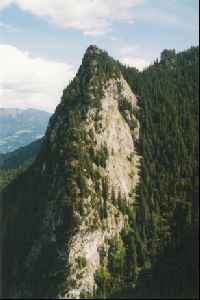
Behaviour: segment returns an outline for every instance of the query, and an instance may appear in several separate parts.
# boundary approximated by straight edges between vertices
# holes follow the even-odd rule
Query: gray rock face
[[[106,145],[108,152],[108,160],[105,168],[99,168],[101,175],[107,178],[109,183],[109,195],[114,190],[117,198],[118,193],[121,193],[126,202],[126,206],[131,207],[134,202],[134,191],[139,181],[139,177],[138,173],[139,169],[140,159],[136,152],[133,139],[134,131],[137,140],[139,137],[139,125],[138,120],[133,133],[119,110],[119,103],[122,98],[126,100],[133,107],[137,110],[137,100],[125,80],[121,77],[120,79],[107,81],[104,91],[104,97],[102,100],[102,110],[97,112],[100,117],[99,125],[101,129],[96,131],[94,117],[97,113],[96,109],[89,110],[85,126],[88,132],[93,131],[96,142],[96,150],[100,149],[102,145]],[[112,203],[110,198],[108,205],[108,218],[102,222],[95,217],[96,213],[91,204],[92,199],[89,198],[85,200],[85,207],[89,207],[81,221],[81,225],[78,232],[71,240],[69,250],[69,263],[70,267],[69,286],[71,282],[76,282],[76,287],[71,288],[64,298],[79,298],[82,291],[86,291],[92,294],[95,287],[95,282],[94,275],[100,265],[100,258],[99,249],[103,247],[107,254],[109,248],[108,241],[113,239],[120,234],[122,230],[128,222],[128,216],[121,213]],[[83,257],[86,261],[86,266],[82,271],[81,276],[77,263],[79,257]],[[93,192],[94,188],[93,183],[89,183]],[[91,224],[94,224],[95,230],[90,229]],[[118,88],[119,84],[121,86],[120,93]],[[131,121],[133,119],[129,116]]]
[[[136,98],[127,83],[123,78],[117,63],[104,52],[91,45],[87,51],[80,70],[72,83],[65,91],[61,102],[50,121],[41,151],[33,168],[33,177],[37,177],[36,186],[39,193],[31,198],[34,203],[39,199],[39,205],[43,202],[43,209],[35,207],[40,217],[40,221],[37,225],[37,236],[31,241],[31,247],[27,249],[24,260],[25,274],[29,274],[23,286],[19,288],[21,295],[33,295],[36,299],[38,295],[32,277],[34,273],[38,287],[51,285],[46,278],[50,278],[51,282],[57,282],[56,287],[49,286],[49,290],[45,289],[40,292],[43,298],[51,297],[62,299],[80,298],[85,292],[92,294],[97,288],[95,280],[95,274],[101,266],[101,252],[103,251],[106,265],[108,263],[110,243],[117,238],[120,242],[122,232],[129,223],[129,214],[134,206],[136,189],[139,179],[140,158],[137,153],[135,143],[139,138],[139,123],[136,117],[138,107]],[[39,281],[37,279],[44,259],[45,261],[45,269]],[[36,224],[29,223],[34,227]]]
[[[58,298],[67,299],[79,299],[82,292],[92,293],[96,289],[95,274],[100,265],[100,249],[103,249],[108,260],[109,242],[117,237],[120,238],[121,232],[129,222],[127,214],[122,213],[118,207],[111,198],[111,194],[114,192],[116,199],[120,193],[124,201],[124,205],[127,209],[131,209],[135,201],[135,193],[136,187],[139,182],[139,175],[140,159],[135,148],[135,142],[139,137],[139,123],[134,114],[125,110],[122,112],[120,108],[121,100],[129,104],[133,111],[137,111],[137,99],[126,82],[122,77],[108,80],[104,85],[104,95],[101,101],[101,108],[90,108],[85,119],[81,125],[89,135],[92,131],[95,144],[94,152],[98,152],[105,146],[108,152],[107,155],[106,165],[102,166],[95,163],[93,165],[94,170],[98,170],[100,177],[106,179],[108,184],[107,217],[102,220],[96,208],[101,206],[102,198],[95,192],[95,182],[89,177],[86,182],[90,195],[82,199],[83,212],[81,214],[77,210],[75,218],[79,220],[79,224],[68,242],[65,248],[57,250],[58,257],[66,263],[66,267],[68,271],[68,276],[65,284],[68,288],[66,293],[58,296]],[[54,199],[48,203],[43,220],[43,224],[41,230],[43,238],[35,242],[33,247],[27,258],[26,266],[28,270],[32,268],[41,250],[41,245],[43,240],[49,240],[50,243],[57,245],[57,230],[64,221],[61,212],[58,214],[56,201]],[[63,197],[64,191],[62,186],[57,184],[57,166],[55,169],[55,179],[52,184],[52,191],[55,187],[57,191],[57,198]],[[85,266],[80,270],[79,262],[80,258],[85,262]],[[46,166],[45,161],[41,167],[42,174],[45,172]]]

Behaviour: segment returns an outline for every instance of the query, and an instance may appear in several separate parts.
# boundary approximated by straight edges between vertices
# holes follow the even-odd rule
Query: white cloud
[[[122,64],[126,65],[127,66],[134,67],[141,71],[145,68],[149,66],[149,63],[144,59],[138,57],[130,56],[123,56],[120,60]]]
[[[118,51],[120,55],[131,55],[137,53],[139,50],[139,46],[131,44],[130,45],[126,45],[119,49],[119,51]]]
[[[112,23],[116,21],[125,21],[129,22],[133,21],[134,16],[133,13],[133,7],[140,5],[144,3],[149,0],[38,0],[1,0],[0,7],[1,8],[13,3],[17,4],[20,8],[28,11],[45,18],[64,28],[71,28],[81,30],[87,35],[101,35],[112,30]]]
[[[111,36],[110,38],[112,42],[115,42],[119,39],[115,36]]]
[[[125,45],[119,49],[118,50],[119,55],[121,56],[120,61],[123,64],[127,66],[134,67],[140,70],[141,71],[145,68],[149,66],[149,62],[145,59],[140,57],[141,53],[141,50],[139,46],[137,45],[131,44],[127,44],[129,45]]]
[[[27,52],[23,52],[13,46],[4,44],[0,44],[0,66],[1,64],[0,73],[0,107],[37,108],[53,112],[56,106],[60,101],[63,89],[73,77],[75,74],[73,67],[66,64],[47,60],[37,57],[33,57]]]
[[[199,15],[198,13],[199,11],[196,5],[193,4],[192,1],[187,1],[177,0],[170,1],[168,0],[162,0],[162,5],[160,8],[154,7],[150,5],[149,6],[135,12],[135,20],[147,21],[160,24],[164,23],[184,29],[188,31],[194,31],[198,30],[199,26]],[[151,0],[152,1],[148,3],[152,3],[155,1]],[[196,0],[196,4],[198,4],[198,0]]]
[[[0,3],[0,9],[3,8],[8,5],[13,3],[13,1],[11,0],[1,0]]]

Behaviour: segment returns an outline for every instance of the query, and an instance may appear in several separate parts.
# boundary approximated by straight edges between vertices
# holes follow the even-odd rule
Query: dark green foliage
[[[164,51],[160,61],[141,73],[136,78],[134,69],[131,81],[131,70],[126,71],[124,75],[134,92],[139,96],[140,139],[138,150],[142,157],[141,176],[141,182],[138,188],[138,195],[136,220],[139,236],[137,248],[138,265],[149,267],[149,260],[155,266],[149,274],[157,272],[154,283],[160,278],[168,279],[173,288],[171,295],[164,284],[159,281],[160,286],[155,287],[161,293],[163,298],[167,296],[172,297],[194,297],[196,288],[196,296],[197,298],[196,274],[198,274],[197,265],[198,257],[191,254],[196,252],[196,245],[193,234],[190,239],[195,248],[190,252],[186,250],[187,245],[181,253],[182,261],[177,256],[180,251],[180,243],[186,238],[188,230],[195,230],[198,223],[198,200],[199,188],[198,184],[199,158],[199,127],[198,123],[199,117],[199,48],[192,48],[187,51],[177,54],[172,51]],[[173,262],[173,273],[182,279],[177,280],[172,276],[167,275],[168,270],[174,256],[177,261]],[[162,264],[158,257],[166,251],[171,254],[163,257]],[[186,288],[191,280],[195,284],[189,289],[182,289],[183,284]],[[148,291],[147,285],[151,283],[147,281],[145,287]],[[186,265],[190,259],[190,268]]]
[[[38,154],[43,142],[43,139],[41,139],[34,142],[27,146],[20,148],[19,149],[5,155],[0,156],[0,172],[6,171],[10,169],[14,169],[17,168],[32,157]]]
[[[140,140],[137,146],[137,150],[142,157],[141,172],[141,182],[137,189],[137,201],[134,209],[128,212],[129,216],[130,226],[123,234],[123,241],[125,249],[125,261],[124,265],[125,275],[121,277],[120,282],[117,289],[111,289],[111,291],[136,283],[136,288],[123,290],[121,294],[115,294],[114,297],[134,299],[164,298],[197,299],[199,293],[198,286],[199,274],[198,265],[199,261],[198,250],[198,226],[199,206],[198,202],[199,188],[199,133],[199,48],[192,48],[177,55],[173,50],[164,50],[161,56],[161,60],[141,73],[137,73],[134,69],[121,67],[121,71],[134,92],[139,98],[139,111],[134,113],[140,121]],[[119,104],[120,111],[126,120],[126,110],[132,111],[124,99]],[[120,192],[116,200],[120,210],[127,213]],[[111,201],[116,201],[113,192]],[[114,277],[116,282],[119,271]]]
[[[109,185],[108,178],[106,177],[104,178],[102,178],[102,189],[103,205],[103,218],[107,218],[108,217],[107,210],[107,203],[109,199]]]
[[[97,168],[93,168],[94,163],[105,168],[108,155],[107,148],[103,144],[100,150],[96,152],[95,147],[94,132],[87,133],[84,125],[89,107],[100,108],[103,95],[103,89],[107,79],[119,77],[119,67],[106,53],[93,46],[86,51],[83,62],[75,78],[64,91],[62,99],[50,121],[41,149],[34,163],[24,172],[5,176],[3,180],[1,197],[2,209],[2,224],[8,224],[3,235],[2,259],[3,263],[3,279],[2,283],[3,295],[8,298],[12,297],[16,291],[20,291],[20,297],[49,298],[57,297],[59,292],[63,294],[65,289],[62,282],[66,275],[62,262],[59,258],[59,253],[66,249],[69,239],[79,227],[81,218],[84,214],[84,199],[99,197],[101,204],[99,208],[97,203],[92,203],[103,219],[107,217],[108,185],[106,179],[102,179]],[[60,216],[61,223],[54,229],[57,242],[51,241],[51,228],[46,227],[44,233],[43,224],[46,210],[54,202],[53,214],[56,219]],[[37,254],[32,264],[28,269],[31,275],[27,277],[27,256],[35,244],[37,245],[37,240],[41,240],[41,251]],[[87,183],[88,178],[92,180],[96,188],[96,194],[90,190]],[[83,268],[86,264],[82,259],[79,263]],[[44,256],[48,247],[47,257]],[[99,122],[99,116],[94,122]],[[52,287],[47,290],[47,284]],[[48,270],[44,275],[44,268]]]
[[[63,289],[62,283],[66,280],[67,276],[66,269],[66,263],[62,258],[58,256],[56,243],[45,242],[47,243],[43,243],[41,250],[36,260],[32,271],[30,275],[28,273],[29,278],[28,278],[30,285],[31,283],[30,289],[33,295],[29,294],[29,298],[31,297],[34,299],[43,298],[47,299],[53,295],[59,294]],[[51,285],[48,283],[51,282]]]
[[[125,260],[124,273],[126,276],[128,282],[129,279],[131,283],[136,283],[137,277],[137,266],[138,268],[137,255],[136,241],[135,235],[136,235],[133,229],[130,227],[131,228],[126,228],[123,233],[123,239],[125,250]]]
[[[85,268],[87,266],[87,262],[85,257],[81,257],[79,256],[77,260],[78,267],[81,269]]]
[[[64,282],[67,277],[66,264],[67,257],[60,257],[74,231],[78,229],[81,217],[84,213],[84,199],[90,196],[94,200],[92,204],[103,221],[107,216],[107,207],[110,200],[124,214],[129,215],[129,226],[124,230],[122,237],[111,242],[108,257],[108,264],[105,263],[106,259],[101,257],[102,265],[96,273],[95,277],[98,289],[93,295],[98,298],[106,298],[119,289],[137,284],[130,297],[141,297],[141,291],[145,290],[156,297],[168,298],[198,298],[197,284],[198,280],[197,230],[198,226],[198,189],[199,155],[198,136],[199,102],[198,97],[199,89],[198,74],[199,48],[193,48],[177,55],[172,51],[165,51],[161,60],[140,73],[134,69],[124,67],[114,61],[105,53],[92,46],[87,51],[82,64],[76,77],[64,91],[61,103],[52,117],[40,152],[35,162],[26,165],[20,170],[4,173],[4,177],[0,177],[1,186],[2,223],[7,224],[5,232],[0,232],[3,236],[2,257],[3,280],[1,281],[4,297],[10,298],[20,289],[22,298],[55,298],[59,292],[64,293],[66,289]],[[120,70],[139,99],[140,110],[136,113],[123,98],[119,104],[120,110],[127,121],[126,111],[133,113],[140,121],[140,140],[137,146],[137,152],[142,156],[140,184],[137,188],[137,200],[133,208],[127,207],[126,201],[120,193],[116,196],[115,191],[109,191],[107,177],[101,177],[98,167],[105,167],[109,155],[105,146],[96,152],[93,130],[87,133],[83,126],[89,107],[100,108],[104,85],[107,79],[120,77]],[[55,204],[54,211],[55,216],[61,215],[62,221],[55,231],[56,242],[49,242],[48,229],[45,233],[41,230],[45,211],[52,200]],[[37,239],[41,240],[41,249],[28,275],[26,267],[27,256]],[[91,179],[95,186],[94,194],[88,186],[87,179]],[[78,265],[84,269],[85,263],[83,258],[79,258]],[[101,130],[97,114],[96,119],[96,130]],[[83,298],[92,296],[83,293]],[[129,126],[134,130],[134,123]],[[152,291],[156,291],[156,296]]]
[[[119,101],[119,109],[120,111],[123,115],[126,120],[126,116],[125,111],[127,111],[131,113],[134,112],[132,104],[125,98],[121,98]]]
[[[109,270],[108,272],[107,268],[101,266],[96,272],[95,277],[95,281],[98,287],[97,294],[97,299],[106,299],[107,297],[107,293],[109,285],[110,275]]]
[[[118,196],[116,200],[117,206],[119,210],[120,210],[123,215],[128,214],[129,208],[128,210],[126,198],[122,196],[121,191],[119,191]]]
[[[194,273],[194,262],[198,262],[199,250],[198,237],[198,227],[186,233],[184,239],[179,243],[172,247],[170,246],[166,248],[164,252],[158,255],[156,264],[151,269],[147,269],[143,272],[141,274],[138,281],[137,287],[133,289],[134,288],[125,289],[120,292],[113,295],[112,299],[183,299],[198,299],[199,291],[199,274],[197,268]]]
[[[30,159],[26,161],[26,162],[16,169],[10,169],[6,171],[1,172],[0,175],[0,192],[4,190],[7,186],[19,176],[28,169],[30,168],[30,166],[34,163],[35,159],[34,157]]]
[[[169,50],[165,49],[161,54],[160,65],[163,67],[167,67],[165,68],[172,67],[175,65],[176,61],[176,51],[174,50]]]
[[[95,156],[94,155],[94,160],[97,166],[103,166],[101,167],[106,168],[106,162],[108,158],[108,150],[106,146],[107,145],[103,145],[97,152]]]
[[[122,240],[114,239],[116,240],[111,241],[110,245],[109,254],[109,267],[110,273],[114,275],[115,278],[116,276],[120,279],[122,278],[124,271],[125,253],[124,245],[123,244]]]
[[[89,293],[90,292],[85,291],[82,291],[80,294],[80,299],[95,299],[92,297],[94,296]]]
[[[2,249],[2,263],[3,279],[1,283],[4,297],[11,297],[12,293],[9,287],[12,286],[12,282],[15,282],[16,288],[23,276],[21,267],[23,263],[27,249],[30,249],[33,239],[38,233],[38,229],[37,225],[32,228],[30,220],[35,224],[39,224],[41,216],[37,212],[33,215],[32,211],[37,207],[41,198],[37,191],[37,202],[32,202],[32,195],[33,191],[30,187],[30,182],[35,180],[35,178],[30,178],[32,165],[24,171],[18,173],[18,177],[14,177],[8,186],[5,187],[1,193],[1,200],[2,216],[1,220],[4,224],[6,218],[8,222],[6,230],[6,234],[4,237],[4,241]],[[19,188],[21,192],[21,196],[17,193]],[[17,209],[13,210],[13,205],[15,208],[15,204]],[[7,201],[2,201],[2,199],[7,199]],[[23,240],[23,249],[21,246]],[[26,202],[22,200],[26,198]],[[41,205],[41,212],[42,210],[42,202]]]
[[[127,282],[130,277],[130,274],[127,273],[128,265],[131,267],[133,262],[128,261],[128,252],[133,250],[131,249],[129,244],[124,243],[121,239],[116,237],[116,238],[110,241],[109,243],[108,260],[108,264],[104,256],[104,250],[101,251],[101,267],[96,271],[95,281],[98,287],[96,294],[96,299],[108,298],[112,294],[119,290],[123,286],[127,286]],[[135,270],[132,270],[131,274],[132,275]],[[131,281],[133,278],[131,276]]]
[[[67,106],[73,107],[77,106],[83,111],[81,112],[86,112],[88,107],[101,108],[101,100],[103,97],[103,88],[106,83],[106,81],[112,78],[119,78],[120,74],[120,69],[118,65],[106,52],[100,50],[94,46],[90,46],[87,50],[82,62],[82,64],[75,78],[66,89],[64,92],[61,105],[57,109],[57,113],[58,111],[60,117],[66,110],[63,108]],[[51,121],[55,120],[55,114]],[[92,93],[94,97],[90,97]]]

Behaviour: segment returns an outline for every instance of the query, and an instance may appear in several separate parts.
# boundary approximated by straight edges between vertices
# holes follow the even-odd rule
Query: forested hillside
[[[10,169],[15,169],[17,168],[21,165],[27,160],[37,155],[42,145],[43,139],[40,139],[24,147],[22,147],[14,151],[7,154],[3,155],[0,156],[0,172],[6,171]]]
[[[22,147],[10,153],[6,154],[0,156],[0,192],[10,183],[15,179],[22,173],[27,170],[34,161],[38,153],[41,148],[43,141],[43,139],[40,139],[24,147]]]
[[[199,184],[199,48],[195,47],[177,54],[172,50],[163,51],[161,59],[142,72],[123,66],[109,57],[106,53],[92,46],[87,51],[82,64],[76,77],[64,92],[62,100],[50,122],[43,146],[37,158],[28,162],[16,172],[9,174],[8,179],[1,190],[2,218],[6,225],[0,234],[3,239],[3,277],[2,284],[4,297],[41,298],[67,297],[69,290],[84,299],[93,298],[110,298],[114,294],[115,298],[144,299],[198,299],[198,242],[199,208],[198,204]],[[130,180],[131,191],[128,187],[126,195],[119,190],[117,194],[110,182],[119,184],[120,188]],[[92,266],[92,260],[82,252],[88,239],[96,264]],[[111,227],[109,233],[98,249],[98,260],[93,247]],[[141,157],[139,185],[137,179],[138,157]],[[107,133],[114,132],[116,139],[104,139]],[[137,103],[124,78],[138,99]],[[95,284],[88,287],[88,277]],[[72,244],[75,255],[70,256]],[[110,126],[117,116],[115,126]],[[122,171],[128,169],[128,176]],[[140,122],[140,134],[137,133]],[[131,151],[124,154],[127,148]]]
[[[3,240],[3,274],[2,281],[3,297],[8,298],[14,297],[31,298],[66,298],[76,292],[79,297],[97,297],[106,296],[118,289],[121,285],[124,272],[121,266],[123,257],[130,252],[121,238],[121,231],[126,226],[128,218],[128,211],[132,209],[132,205],[135,200],[135,187],[138,181],[138,160],[133,141],[138,139],[138,122],[134,115],[137,109],[137,101],[130,88],[121,75],[118,64],[106,53],[91,45],[87,50],[80,68],[75,78],[65,90],[61,101],[50,121],[43,145],[36,160],[8,185],[2,191],[2,216],[5,226],[2,232]],[[87,256],[88,242],[93,248],[93,257],[90,253],[90,248]],[[108,274],[108,285],[103,286]],[[136,271],[129,270],[130,277]],[[126,235],[128,244],[128,230]],[[127,259],[126,264],[130,265]]]
[[[137,225],[142,241],[142,249],[138,249],[138,264],[144,266],[148,271],[145,278],[141,278],[141,290],[146,290],[146,298],[149,294],[148,287],[152,284],[150,292],[154,297],[185,298],[196,298],[198,294],[198,229],[199,207],[199,109],[199,48],[192,48],[176,55],[174,51],[165,50],[162,54],[160,62],[156,61],[154,65],[139,74],[130,68],[123,68],[123,73],[127,81],[139,97],[140,112],[139,117],[141,129],[138,150],[142,157],[141,176],[141,183],[138,189],[137,214]],[[167,67],[165,60],[167,56]]]

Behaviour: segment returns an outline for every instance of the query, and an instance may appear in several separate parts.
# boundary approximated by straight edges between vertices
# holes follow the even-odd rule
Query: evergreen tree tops
[[[50,156],[51,161],[60,158],[66,158],[66,144],[72,144],[72,140],[77,143],[84,142],[85,139],[83,131],[81,128],[86,118],[88,109],[93,108],[98,110],[101,109],[102,99],[104,95],[104,89],[107,82],[111,79],[115,79],[120,78],[121,74],[120,64],[108,55],[108,53],[92,45],[87,50],[83,58],[82,64],[79,69],[75,77],[63,93],[62,99],[50,121],[40,157],[44,158],[44,157],[48,158]],[[70,150],[68,153],[77,153]]]
[[[104,94],[104,89],[106,82],[110,79],[115,79],[120,78],[121,75],[120,64],[108,55],[108,53],[102,50],[95,46],[91,46],[87,49],[83,58],[82,63],[75,77],[71,82],[64,90],[61,102],[56,109],[55,113],[50,120],[50,124],[49,129],[55,124],[58,118],[68,117],[70,109],[76,109],[80,111],[82,115],[85,115],[89,107],[100,108],[101,106],[101,100]]]
[[[91,71],[96,72],[99,77],[100,73],[103,77],[103,74],[107,78],[111,78],[120,74],[120,69],[118,63],[111,57],[110,57],[106,51],[101,50],[96,46],[91,45],[88,49],[87,49],[83,59],[82,66],[85,67],[88,65],[90,67]]]
[[[173,50],[168,50],[166,49],[161,53],[160,64],[165,67],[169,67],[173,66],[173,65],[175,61],[176,52],[173,48]]]
[[[96,280],[99,290],[103,296],[128,284],[136,283],[141,271],[146,268],[151,277],[152,272],[151,267],[162,253],[160,268],[154,269],[156,286],[153,291],[160,289],[167,279],[174,296],[185,295],[187,285],[189,291],[188,298],[197,297],[195,282],[197,259],[192,253],[196,247],[196,236],[190,233],[197,231],[198,220],[199,168],[198,156],[199,152],[198,134],[199,104],[198,93],[199,89],[198,72],[199,48],[192,48],[174,56],[174,52],[165,51],[163,58],[174,59],[173,68],[166,68],[158,63],[141,72],[121,65],[95,46],[90,46],[86,52],[81,66],[75,78],[64,91],[62,101],[51,120],[39,157],[19,174],[7,174],[3,184],[8,187],[3,189],[2,195],[3,221],[7,226],[3,244],[3,290],[6,298],[15,290],[29,285],[35,299],[57,295],[66,279],[66,262],[57,257],[57,249],[44,240],[41,251],[30,275],[25,272],[24,264],[33,244],[34,239],[38,239],[47,203],[55,202],[55,216],[62,212],[63,221],[56,232],[59,250],[63,248],[73,229],[78,223],[75,212],[79,211],[80,218],[84,217],[85,203],[81,200],[88,197],[89,192],[87,179],[91,178],[95,184],[95,192],[101,200],[97,209],[94,196],[92,202],[102,221],[107,217],[109,205],[108,182],[93,166],[105,167],[108,156],[107,150],[104,146],[98,151],[92,148],[96,141],[92,132],[88,135],[83,125],[88,107],[98,108],[102,97],[104,82],[108,79],[120,76],[120,70],[132,89],[139,97],[139,118],[141,127],[138,151],[143,158],[141,168],[141,181],[137,191],[137,201],[133,211],[129,212],[129,228],[125,230],[120,240],[114,241],[110,248],[108,265],[100,268],[96,274]],[[112,190],[111,198],[113,205],[117,206],[121,212],[126,213],[127,209],[124,205],[123,197],[119,194],[117,198]],[[79,256],[77,263],[83,268],[86,264],[84,258]],[[184,242],[189,240],[192,246],[187,249]],[[121,108],[130,109],[122,100]],[[167,261],[165,250],[169,252]]]

